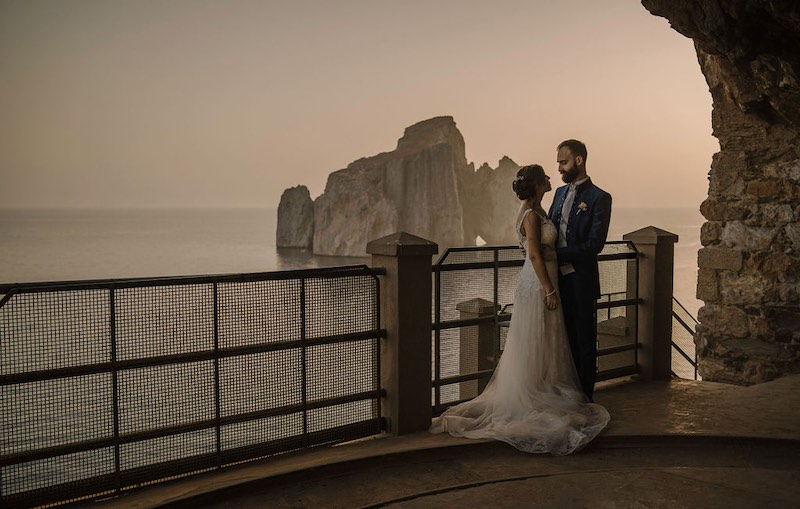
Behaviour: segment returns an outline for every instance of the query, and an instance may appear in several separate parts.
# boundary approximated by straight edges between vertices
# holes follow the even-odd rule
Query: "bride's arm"
[[[556,252],[555,248],[554,248],[547,244],[541,244],[542,256],[545,261],[553,261],[557,260]]]
[[[528,214],[523,221],[523,226],[525,230],[527,241],[527,252],[535,272],[545,292],[545,301],[547,309],[554,310],[558,308],[558,298],[555,292],[555,286],[551,281],[545,265],[545,261],[541,251],[541,222],[538,218],[534,219],[534,214]]]

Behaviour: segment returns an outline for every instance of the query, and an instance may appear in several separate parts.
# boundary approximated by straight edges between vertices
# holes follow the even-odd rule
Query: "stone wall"
[[[800,3],[795,0],[642,0],[642,4],[653,14],[667,18],[675,30],[694,40],[701,70],[706,78],[713,100],[712,126],[722,149],[712,157],[708,196],[700,209],[707,222],[702,226],[697,295],[703,301],[695,340],[700,362],[700,373],[705,380],[745,384],[764,382],[786,374],[800,373],[800,74]]]

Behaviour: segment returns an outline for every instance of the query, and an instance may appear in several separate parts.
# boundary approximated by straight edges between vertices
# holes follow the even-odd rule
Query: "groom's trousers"
[[[559,289],[561,293],[561,303],[572,356],[582,388],[588,398],[592,401],[597,368],[597,326],[596,303],[593,291],[581,284],[581,278],[575,273],[565,275],[559,274]]]

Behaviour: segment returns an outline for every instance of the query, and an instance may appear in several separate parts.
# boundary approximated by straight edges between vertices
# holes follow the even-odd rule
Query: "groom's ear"
[[[577,156],[575,160],[576,161],[576,165],[581,166],[582,166],[584,162],[584,158],[581,156]]]

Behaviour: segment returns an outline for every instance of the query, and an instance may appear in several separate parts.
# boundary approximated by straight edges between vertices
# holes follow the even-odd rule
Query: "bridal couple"
[[[542,196],[552,189],[549,178],[541,166],[535,164],[521,168],[512,184],[515,193],[522,203],[516,219],[516,234],[526,259],[518,278],[514,299],[514,307],[504,351],[491,379],[482,393],[474,399],[450,408],[432,422],[431,432],[447,432],[455,436],[473,438],[489,438],[504,441],[523,451],[565,455],[580,449],[593,439],[608,423],[610,416],[605,408],[592,402],[597,354],[595,301],[600,295],[597,255],[602,249],[608,232],[611,209],[611,196],[593,184],[586,172],[587,149],[583,143],[572,139],[562,142],[557,149],[558,170],[565,185],[557,189],[551,208],[547,215],[541,205]]]

